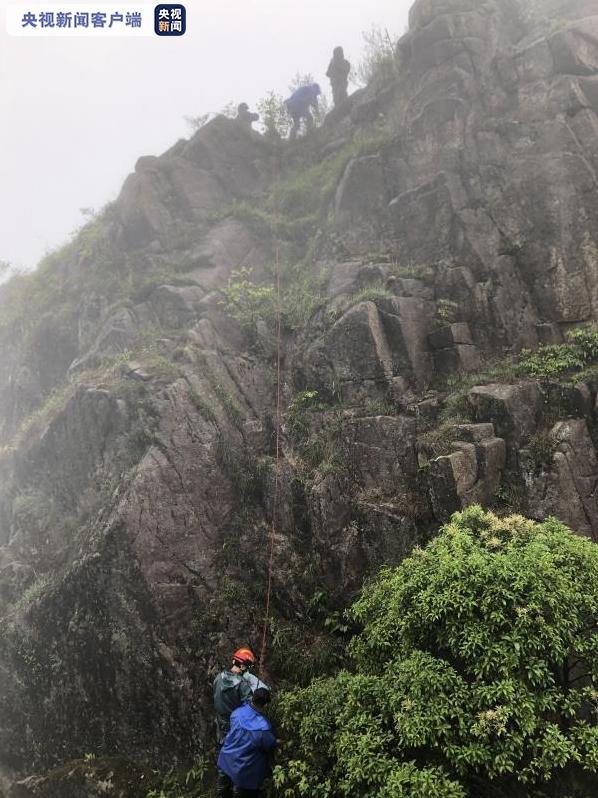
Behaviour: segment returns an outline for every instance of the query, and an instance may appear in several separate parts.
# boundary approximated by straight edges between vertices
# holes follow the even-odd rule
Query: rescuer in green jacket
[[[216,725],[217,741],[220,746],[230,727],[230,716],[233,711],[251,700],[252,694],[258,686],[262,687],[266,686],[249,671],[257,659],[249,648],[240,648],[234,652],[230,669],[222,671],[216,678],[214,682],[214,705],[216,713]]]

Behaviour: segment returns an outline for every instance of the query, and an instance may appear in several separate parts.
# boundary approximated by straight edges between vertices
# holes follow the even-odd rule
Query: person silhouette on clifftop
[[[332,60],[330,62],[326,75],[330,80],[332,90],[334,107],[336,107],[348,98],[347,87],[348,89],[348,78],[351,67],[350,63],[344,58],[343,48],[339,46],[334,48]]]
[[[249,111],[249,107],[247,103],[243,102],[238,105],[236,121],[240,123],[244,127],[250,130],[252,129],[252,123],[259,121],[259,114]]]

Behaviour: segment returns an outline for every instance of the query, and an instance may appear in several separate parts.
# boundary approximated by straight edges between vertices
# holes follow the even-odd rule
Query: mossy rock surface
[[[154,785],[155,777],[152,771],[137,765],[123,758],[112,757],[99,759],[73,761],[51,771],[43,776],[32,776],[13,785],[7,798],[144,798]]]

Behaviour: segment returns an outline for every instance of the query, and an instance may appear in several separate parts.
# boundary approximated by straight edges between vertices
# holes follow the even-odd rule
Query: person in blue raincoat
[[[260,798],[261,788],[270,771],[271,755],[278,743],[270,722],[263,713],[270,700],[270,690],[260,687],[255,690],[250,702],[233,711],[230,717],[230,729],[226,736],[218,757],[219,778],[218,783],[218,795],[224,795],[233,788],[233,795],[239,798]]]
[[[305,120],[306,126],[306,130],[310,130],[313,125],[313,117],[310,109],[318,110],[318,97],[321,93],[320,86],[316,83],[301,86],[284,102],[293,123],[290,133],[290,140],[294,140],[298,133],[302,120]]]

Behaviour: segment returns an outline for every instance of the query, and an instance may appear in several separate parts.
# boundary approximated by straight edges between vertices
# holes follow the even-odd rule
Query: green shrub
[[[241,324],[250,338],[255,339],[257,322],[261,320],[266,323],[272,331],[276,330],[278,314],[277,267],[271,266],[269,276],[270,282],[256,282],[252,277],[252,270],[244,268],[233,272],[226,287],[222,291],[225,297],[224,306],[227,313]],[[325,304],[323,292],[328,276],[327,268],[316,270],[311,266],[303,263],[289,264],[284,263],[279,266],[281,284],[280,313],[281,324],[285,331],[294,332],[304,329],[315,312]]]
[[[286,109],[283,96],[273,91],[269,91],[266,95],[259,100],[256,105],[256,109],[260,117],[261,124],[263,125],[265,138],[275,140],[287,137],[291,126],[291,120]]]
[[[146,798],[209,798],[213,794],[206,786],[206,778],[210,770],[210,766],[206,760],[201,759],[188,770],[179,770],[173,769],[159,779],[159,785],[147,792]]]
[[[522,376],[541,377],[557,377],[565,373],[583,368],[584,362],[581,354],[576,347],[569,344],[562,344],[558,345],[543,345],[536,351],[524,350],[519,354],[518,371]]]
[[[576,777],[595,779],[598,768],[598,636],[596,626],[598,607],[598,548],[553,519],[540,524],[518,516],[500,518],[475,506],[455,515],[426,549],[418,549],[397,568],[383,570],[352,608],[351,618],[364,629],[349,645],[344,669],[336,676],[283,695],[280,700],[281,735],[287,742],[285,759],[276,767],[275,780],[280,794],[288,798],[467,798],[486,796],[593,796],[594,791],[575,792]]]
[[[598,361],[598,329],[590,327],[581,327],[568,331],[567,338],[578,350],[586,363]]]
[[[261,319],[272,324],[276,319],[276,293],[273,285],[260,285],[251,279],[252,269],[242,268],[231,273],[227,285],[221,290],[225,298],[224,307],[227,313],[241,324],[246,330],[253,331],[257,322]]]
[[[539,347],[537,351],[523,350],[520,354],[517,365],[518,371],[521,375],[535,377],[558,377],[564,374],[578,371],[598,362],[598,329],[591,327],[582,327],[571,330],[567,333],[567,342],[562,344],[543,345]]]
[[[577,327],[566,334],[567,341],[562,344],[541,345],[534,351],[525,348],[517,355],[492,363],[482,372],[464,377],[450,378],[446,381],[447,386],[457,390],[462,394],[473,386],[493,382],[510,383],[522,378],[542,378],[575,380],[598,380],[598,327]]]

